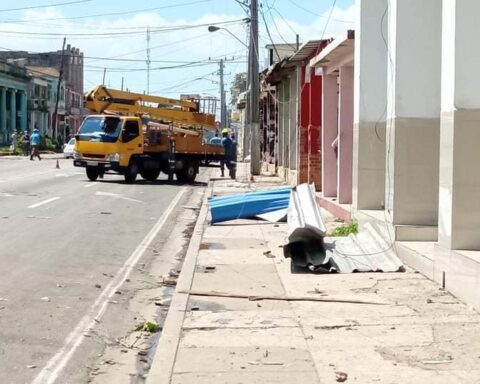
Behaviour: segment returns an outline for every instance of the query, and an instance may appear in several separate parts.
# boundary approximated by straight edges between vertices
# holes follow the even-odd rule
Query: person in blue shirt
[[[232,166],[232,164],[231,163],[233,159],[233,142],[231,138],[229,137],[229,133],[228,128],[224,128],[223,130],[222,128],[222,145],[224,148],[224,158],[221,162],[221,177],[224,177],[224,173],[225,165],[230,171]]]
[[[40,140],[40,135],[38,129],[34,128],[32,135],[30,137],[31,151],[30,160],[34,161],[33,160],[33,159],[36,155],[40,161],[42,159],[41,158],[39,154]]]

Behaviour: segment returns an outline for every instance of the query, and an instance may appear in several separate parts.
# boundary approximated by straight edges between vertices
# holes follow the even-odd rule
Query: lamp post
[[[208,26],[208,32],[215,32],[221,29],[224,30],[248,49],[249,54],[247,76],[247,92],[246,115],[246,123],[243,128],[243,158],[247,157],[249,153],[256,152],[255,150],[257,146],[259,150],[257,135],[254,129],[259,127],[254,125],[255,116],[258,116],[258,96],[252,95],[252,90],[256,90],[258,87],[258,62],[256,45],[258,45],[258,36],[253,42],[251,37],[249,46],[241,40],[227,28],[214,26]],[[253,174],[260,174],[256,166],[252,173]],[[255,153],[255,159],[252,155],[252,160],[256,163],[257,154]],[[249,23],[253,20],[246,18],[244,22]],[[256,35],[258,30],[254,28],[253,34]],[[255,5],[253,10],[255,15],[257,11]]]
[[[219,30],[224,30],[227,32],[234,38],[239,42],[245,47],[248,48],[248,46],[229,30],[227,28],[214,26],[209,26],[208,29],[209,32],[215,32]],[[249,19],[248,20],[249,22]]]

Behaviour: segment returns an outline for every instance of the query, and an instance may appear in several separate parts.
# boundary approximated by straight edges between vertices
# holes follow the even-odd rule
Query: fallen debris
[[[345,382],[348,378],[348,374],[344,372],[337,371],[336,373],[335,371],[336,377],[336,381],[339,382]]]
[[[209,202],[212,219],[212,224],[242,218],[251,218],[260,215],[288,208],[288,204],[291,188],[282,187],[268,190],[223,196],[213,197],[209,198]]]
[[[160,284],[160,285],[168,287],[175,287],[177,283],[177,281],[173,279],[163,279],[163,280]]]
[[[284,247],[284,257],[292,260],[292,271],[299,269],[307,270],[313,273],[341,273],[364,272],[404,272],[405,269],[402,262],[396,255],[392,247],[367,223],[360,233],[337,239],[330,244],[325,241],[327,234],[325,225],[315,198],[315,191],[312,185],[302,184],[293,189],[290,197],[287,220],[289,225],[288,242]]]
[[[281,301],[304,301],[319,302],[342,303],[357,304],[380,305],[389,305],[386,303],[373,302],[367,301],[353,300],[331,299],[313,297],[291,296],[292,297],[284,296],[277,296],[261,295],[257,296],[237,294],[233,294],[221,292],[211,291],[197,291],[191,290],[189,291],[179,291],[179,293],[186,294],[193,296],[216,297],[232,298],[247,299],[250,301],[260,301],[264,300]]]

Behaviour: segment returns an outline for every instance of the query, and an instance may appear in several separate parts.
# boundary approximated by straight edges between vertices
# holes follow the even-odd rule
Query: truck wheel
[[[86,174],[89,180],[92,181],[96,181],[99,175],[99,171],[98,168],[94,167],[87,167],[86,170]]]
[[[138,166],[136,162],[135,161],[131,161],[124,173],[124,178],[126,183],[128,184],[132,184],[135,182],[138,172]]]
[[[158,177],[160,173],[160,168],[147,168],[149,169],[142,168],[144,169],[140,169],[140,174],[144,180],[151,181],[151,182],[155,181]]]
[[[190,162],[185,163],[185,167],[177,172],[176,171],[177,180],[181,182],[191,183],[195,180],[197,172],[197,170],[194,163]]]

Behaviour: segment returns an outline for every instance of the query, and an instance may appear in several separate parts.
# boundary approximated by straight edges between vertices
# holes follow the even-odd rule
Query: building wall
[[[6,145],[10,144],[10,138],[13,131],[25,130],[27,122],[27,108],[28,78],[24,69],[16,66],[5,63],[0,63],[0,145]]]
[[[301,74],[299,108],[300,109],[299,126],[298,148],[299,170],[299,183],[314,183],[317,192],[321,190],[321,155],[320,151],[322,107],[321,104],[321,98],[322,76],[316,70],[308,65],[301,66]]]

